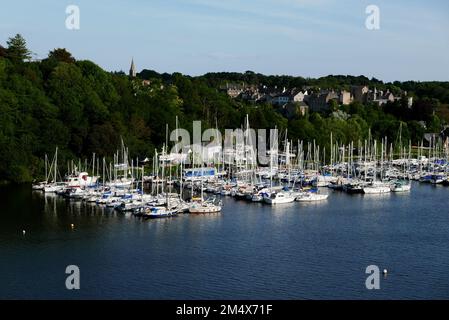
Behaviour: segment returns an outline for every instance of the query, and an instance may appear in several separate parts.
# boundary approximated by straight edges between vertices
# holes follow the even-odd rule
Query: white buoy
[[[22,230],[23,235],[27,234],[26,233],[26,231],[24,230]]]
[[[387,269],[384,269],[383,272],[384,276],[385,275],[388,273]]]

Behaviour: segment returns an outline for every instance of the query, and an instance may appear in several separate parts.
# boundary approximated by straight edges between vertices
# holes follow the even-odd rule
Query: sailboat
[[[203,201],[199,202],[196,202],[191,204],[189,208],[189,213],[194,214],[213,213],[217,213],[221,212],[222,208],[221,203],[218,204],[218,205],[208,201]]]
[[[56,147],[55,155],[53,161],[51,165],[50,172],[53,171],[50,175],[52,174],[53,176],[53,181],[54,182],[45,184],[44,189],[43,187],[44,192],[49,193],[54,193],[63,190],[65,186],[65,183],[61,182],[57,183],[58,169],[57,159],[58,157],[58,147]]]
[[[446,176],[443,174],[432,174],[430,177],[430,183],[435,185],[436,184],[441,184],[446,180]]]
[[[201,180],[201,194],[200,201],[192,201],[189,207],[189,213],[194,214],[216,213],[217,213],[221,212],[222,208],[222,204],[220,200],[217,205],[215,199],[216,198],[207,199],[209,200],[204,201],[203,194],[204,190],[203,185],[203,180]]]
[[[390,187],[391,191],[394,192],[407,192],[411,191],[411,185],[410,183],[405,181],[406,180],[396,180]]]
[[[147,207],[145,211],[144,217],[150,219],[165,218],[175,216],[177,215],[177,210],[169,209],[166,207]]]
[[[382,140],[381,155],[381,163],[380,161],[381,166],[380,173],[381,177],[381,181],[379,181],[375,180],[377,176],[376,172],[377,166],[377,164],[375,164],[374,169],[374,180],[363,187],[363,192],[366,194],[381,194],[390,193],[391,191],[390,186],[385,183],[382,182],[383,165],[384,157],[383,159],[384,153],[384,145]],[[375,156],[375,160],[377,160],[377,153],[376,140],[374,143]]]
[[[128,151],[124,144],[123,139],[121,141],[121,147],[122,163],[119,162],[120,155],[118,151],[114,156],[113,177],[113,181],[108,182],[108,186],[118,188],[130,188],[134,182],[134,177],[128,177],[129,164],[128,159]]]
[[[269,198],[271,193],[270,189],[266,188],[263,188],[261,189],[252,195],[251,201],[254,202],[263,202],[264,200],[264,198]]]
[[[297,196],[298,195],[291,191],[278,191],[280,192],[273,193],[269,196],[271,197],[266,197],[264,198],[264,202],[270,205],[274,205],[290,203],[294,202]]]
[[[390,193],[391,191],[390,187],[383,183],[379,181],[374,181],[363,187],[363,192],[366,194],[377,194]]]
[[[360,182],[356,181],[353,181],[349,182],[344,185],[343,186],[343,190],[347,192],[349,194],[355,194],[364,193],[364,185]]]
[[[307,192],[303,192],[298,196],[296,197],[296,201],[301,202],[312,202],[323,201],[328,199],[328,195],[326,194],[320,194],[316,192],[310,191],[305,191]]]

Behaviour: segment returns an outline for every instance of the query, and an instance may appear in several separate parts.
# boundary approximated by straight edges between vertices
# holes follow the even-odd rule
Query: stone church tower
[[[131,78],[135,78],[137,74],[135,65],[133,60],[132,58],[131,66],[129,71],[129,75]]]

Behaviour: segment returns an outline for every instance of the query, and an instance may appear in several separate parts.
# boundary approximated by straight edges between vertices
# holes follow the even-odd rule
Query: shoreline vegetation
[[[288,130],[289,139],[313,142],[330,151],[330,134],[342,145],[365,140],[369,137],[380,140],[387,138],[390,142],[401,141],[410,141],[413,146],[422,145],[427,132],[447,138],[449,117],[449,82],[418,82],[412,81],[388,83],[362,76],[330,76],[314,79],[290,76],[266,76],[249,71],[242,73],[209,73],[202,76],[192,77],[178,73],[162,74],[149,70],[143,70],[134,77],[121,72],[107,72],[91,61],[75,59],[67,50],[59,48],[50,51],[46,59],[34,61],[23,37],[17,35],[10,38],[4,46],[0,44],[0,150],[0,185],[11,183],[28,183],[42,179],[45,165],[44,156],[54,152],[55,146],[59,148],[59,158],[62,165],[75,159],[89,159],[94,152],[97,157],[111,159],[122,139],[128,147],[130,157],[143,159],[150,156],[165,143],[167,125],[172,131],[175,127],[175,118],[179,118],[179,127],[191,131],[193,120],[201,120],[204,128],[234,129],[240,127],[247,114],[252,128]],[[254,103],[231,97],[219,88],[231,83],[282,88],[308,88],[313,91],[321,89],[348,90],[352,86],[366,86],[399,94],[407,91],[407,97],[380,105],[355,101],[344,106],[332,99],[328,110],[320,112],[298,112],[286,117],[280,109],[268,103]],[[413,97],[413,105],[407,105],[406,98]]]

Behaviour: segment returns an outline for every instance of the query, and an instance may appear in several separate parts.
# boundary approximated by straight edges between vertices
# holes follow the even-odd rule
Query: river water
[[[29,186],[0,187],[0,298],[117,299],[449,299],[449,188],[414,183],[410,194],[366,195],[351,195],[325,189],[330,195],[326,202],[310,204],[296,203],[275,207],[238,201],[231,198],[223,199],[224,208],[222,214],[204,215],[182,215],[169,219],[144,221],[129,215],[124,215],[92,205],[31,191]],[[370,265],[377,265],[381,270],[388,269],[388,275],[380,278],[380,290],[366,290],[366,267]],[[80,270],[80,290],[67,290],[65,285],[67,265],[77,265]]]

